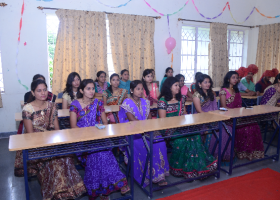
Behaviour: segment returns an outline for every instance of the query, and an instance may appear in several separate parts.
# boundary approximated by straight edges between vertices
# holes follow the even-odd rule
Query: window
[[[183,26],[182,28],[181,39],[182,42],[181,47],[181,72],[185,77],[185,83],[188,84],[192,83],[194,81],[194,77],[195,73],[199,71],[203,73],[208,74],[208,45],[210,41],[209,36],[209,28],[205,28],[190,26]]]
[[[1,53],[1,43],[0,46],[0,87],[1,93],[4,93],[4,88],[3,73],[2,68]]]
[[[53,62],[55,50],[57,36],[59,25],[59,20],[56,15],[47,15],[47,31],[48,47],[48,51],[49,75],[49,79],[51,87],[52,87],[53,69]],[[112,56],[110,39],[109,30],[109,22],[110,21],[106,20],[107,48],[107,61],[109,76],[109,78],[111,74],[115,73],[114,69]]]
[[[185,83],[188,84],[192,83],[194,80],[194,76],[196,72],[200,72],[208,74],[208,46],[210,41],[209,36],[210,29],[201,27],[193,26],[182,26],[181,39],[181,72],[185,77]],[[232,30],[228,30],[227,35],[228,33],[228,44],[229,66],[229,70],[235,70],[242,66],[245,31]]]
[[[238,68],[242,66],[243,54],[244,39],[245,33],[244,31],[228,30],[228,44],[229,62],[229,69],[230,71],[234,71],[238,69]]]

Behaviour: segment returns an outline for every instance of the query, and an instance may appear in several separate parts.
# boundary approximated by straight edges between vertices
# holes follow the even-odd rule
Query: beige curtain
[[[144,69],[155,69],[154,39],[155,23],[154,18],[145,16],[138,16],[122,14],[108,14],[110,35],[112,54],[115,72],[119,74],[122,69],[128,69],[130,74],[130,80],[142,79],[142,74]]]
[[[53,93],[57,94],[63,91],[68,75],[72,72],[80,73],[81,79],[90,78],[95,78],[98,71],[101,70],[108,72],[107,61],[107,54],[106,17],[104,12],[93,12],[73,10],[58,10],[56,13],[60,21],[55,52],[54,59],[53,86]]]
[[[208,67],[209,73],[213,80],[213,87],[219,87],[222,85],[224,77],[229,70],[228,52],[227,43],[227,24],[219,23],[211,23],[210,26],[210,33],[209,54],[209,63]]]
[[[259,68],[258,73],[255,80],[259,80],[263,73],[267,70],[271,70],[273,68],[277,68],[280,72],[280,33],[280,23],[276,23],[278,24],[273,24],[260,26],[259,30],[258,43],[257,51],[256,64]]]

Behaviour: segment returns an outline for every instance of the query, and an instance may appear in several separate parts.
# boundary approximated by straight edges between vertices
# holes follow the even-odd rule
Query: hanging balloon
[[[173,49],[174,49],[176,45],[176,41],[173,37],[169,37],[165,42],[165,45],[167,49],[168,54],[170,54]]]

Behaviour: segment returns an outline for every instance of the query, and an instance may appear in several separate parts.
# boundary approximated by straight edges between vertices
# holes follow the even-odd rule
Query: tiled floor
[[[0,200],[24,200],[25,196],[24,179],[20,178],[14,176],[14,166],[15,152],[8,152],[8,138],[0,139],[0,175],[1,179],[0,190]],[[261,162],[242,167],[234,170],[232,176],[228,176],[223,172],[221,172],[221,176],[218,180],[213,177],[210,177],[202,181],[198,180],[191,183],[186,183],[179,185],[160,191],[154,192],[154,195],[152,199],[155,199],[168,196],[188,190],[196,188],[228,179],[234,177],[243,175],[252,172],[265,168],[270,168],[276,171],[280,172],[280,162],[274,162],[271,160],[267,160]],[[42,199],[40,191],[40,186],[37,180],[35,178],[29,182],[30,191],[30,200],[38,200]],[[135,188],[134,199],[136,200],[149,199],[140,188],[135,184]],[[120,196],[119,193],[115,193],[110,195],[110,199],[112,199]],[[171,176],[166,181],[171,182],[179,179]],[[84,200],[88,199],[88,197],[82,197],[78,200]],[[272,148],[271,151],[276,151],[276,148]],[[82,169],[80,172],[83,177]],[[241,163],[245,161],[237,161]]]

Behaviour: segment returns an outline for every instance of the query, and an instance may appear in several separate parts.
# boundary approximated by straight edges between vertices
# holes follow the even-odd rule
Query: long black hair
[[[197,80],[198,77],[204,73],[201,72],[196,72],[195,76],[195,80]]]
[[[110,82],[113,78],[113,77],[117,76],[119,79],[119,75],[115,73],[113,73],[110,77]],[[108,90],[112,93],[113,93],[112,89],[112,85],[110,83],[110,87],[109,85]]]
[[[195,86],[196,90],[199,94],[203,96],[204,99],[210,98],[211,101],[215,100],[214,99],[214,94],[212,90],[213,84],[213,82],[210,76],[205,74],[203,74],[197,77]],[[199,83],[202,84],[202,83],[205,79],[209,79],[210,83],[210,87],[207,91],[207,94],[205,93],[201,87],[199,87]]]
[[[235,71],[230,71],[225,75],[224,80],[222,87],[223,88],[229,88],[230,84],[230,79],[232,76],[232,75],[236,74],[238,76],[240,75]],[[239,93],[238,84],[237,82],[237,84],[233,86],[233,88],[235,92],[235,93]]]
[[[178,79],[179,82],[181,78],[184,78],[185,81],[185,76],[181,74],[178,74],[174,77]]]
[[[151,95],[150,94],[150,92],[144,79],[144,77],[152,73],[152,70],[150,69],[145,69],[143,72],[142,80],[144,89],[146,93],[147,96]]]
[[[275,78],[273,84],[279,83],[278,82],[279,79],[280,81],[280,72]]]
[[[80,79],[81,82],[81,80],[80,76],[77,72],[73,72],[69,74],[67,79],[66,86],[63,92],[64,93],[68,93],[68,94],[71,98],[72,102],[74,99],[73,90],[72,83],[74,80],[76,76]],[[79,93],[79,89],[78,88],[77,94]]]
[[[102,74],[104,73],[106,78],[106,72],[102,71],[98,71],[97,73],[97,77],[98,77]],[[98,82],[98,79],[96,78],[95,82]]]
[[[120,74],[122,75],[126,72],[130,73],[129,72],[127,69],[122,69],[124,70],[121,70]],[[121,78],[122,80],[122,77]]]
[[[37,74],[33,76],[33,81],[34,81],[40,78],[43,78],[45,82],[45,77],[44,76],[40,74]]]
[[[92,83],[94,86],[94,82],[93,79],[83,79],[85,80],[81,81],[80,86],[78,90],[79,92],[80,88],[83,92],[85,88],[88,84]],[[80,92],[77,93],[77,98],[83,98],[83,94]]]
[[[173,68],[169,67],[167,67],[165,71],[165,73],[164,77],[167,77],[166,73],[170,70],[174,71],[173,70]]]
[[[38,85],[43,84],[47,87],[47,85],[45,81],[40,79],[36,79],[38,80],[34,79],[36,80],[32,82],[31,85],[31,91],[35,92],[35,91],[38,86]],[[28,103],[29,103],[35,100],[35,96],[34,96],[31,94],[27,102]]]
[[[134,94],[133,92],[136,87],[138,86],[136,85],[142,84],[143,85],[142,81],[138,80],[133,80],[135,81],[131,81],[130,84],[130,94],[132,98]]]
[[[163,96],[166,101],[170,101],[173,97],[171,89],[172,85],[176,83],[177,82],[179,82],[177,78],[173,77],[168,77],[163,84],[161,89],[161,93],[159,97],[160,100],[161,96],[162,98]],[[175,97],[176,97],[176,100],[181,101],[181,96],[182,98],[181,91],[180,89],[179,92]]]

